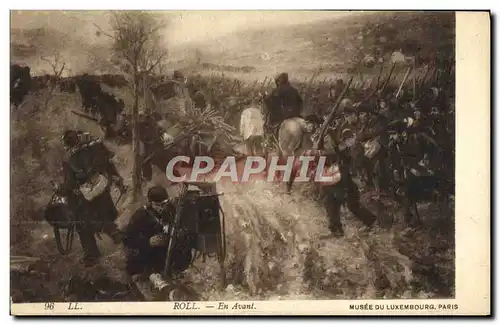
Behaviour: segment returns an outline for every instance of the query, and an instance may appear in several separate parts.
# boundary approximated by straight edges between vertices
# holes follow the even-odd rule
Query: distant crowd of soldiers
[[[327,135],[331,141],[332,147],[325,150],[324,145],[307,151],[305,155],[325,156],[330,164],[338,164],[342,177],[340,183],[333,185],[320,185],[323,200],[329,221],[329,227],[333,235],[343,235],[343,229],[340,217],[340,209],[343,204],[369,228],[375,223],[377,217],[360,203],[360,192],[357,184],[352,178],[358,178],[364,188],[380,195],[387,195],[399,201],[404,206],[405,222],[410,226],[416,226],[422,223],[415,203],[422,200],[445,200],[454,195],[454,131],[453,84],[450,76],[439,84],[432,84],[426,89],[422,89],[418,96],[412,97],[410,92],[400,97],[394,92],[389,91],[369,100],[359,100],[355,90],[347,93],[347,97],[343,100]],[[265,99],[267,111],[266,121],[268,132],[275,133],[278,126],[283,120],[294,117],[303,117],[319,126],[325,119],[324,112],[315,112],[303,116],[303,102],[297,90],[289,84],[287,73],[282,73],[275,79],[276,89]],[[337,99],[346,84],[341,79],[335,85],[332,103]],[[323,138],[320,143],[324,144]]]

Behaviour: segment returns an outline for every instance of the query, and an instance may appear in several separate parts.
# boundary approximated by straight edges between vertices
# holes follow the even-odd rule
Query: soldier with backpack
[[[114,155],[105,147],[100,138],[92,137],[86,133],[74,130],[66,130],[62,139],[68,155],[63,164],[64,181],[61,192],[72,198],[68,201],[70,209],[76,217],[75,224],[84,253],[84,264],[89,265],[95,264],[100,255],[95,236],[100,233],[105,233],[111,237],[115,243],[120,243],[121,235],[114,222],[118,216],[118,213],[110,193],[112,182],[116,185],[122,194],[126,190],[122,179],[111,160]]]

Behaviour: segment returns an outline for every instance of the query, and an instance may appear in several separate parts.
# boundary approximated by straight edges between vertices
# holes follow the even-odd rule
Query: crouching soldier
[[[147,279],[153,273],[164,274],[168,251],[170,251],[170,264],[167,269],[170,273],[165,276],[170,277],[184,271],[190,266],[192,259],[193,236],[183,229],[173,229],[175,246],[169,249],[171,227],[175,227],[174,223],[176,210],[172,200],[169,200],[166,189],[160,186],[155,186],[150,188],[147,194],[148,203],[137,210],[132,216],[129,223],[126,228],[123,241],[127,251],[127,272],[131,279],[135,282]]]

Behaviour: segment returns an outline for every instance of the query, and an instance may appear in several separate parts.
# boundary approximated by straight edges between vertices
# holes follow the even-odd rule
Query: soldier
[[[369,187],[373,187],[377,190],[389,191],[390,167],[389,133],[387,132],[386,127],[394,117],[394,112],[391,108],[387,100],[383,98],[377,98],[375,105],[375,110],[370,113],[371,117],[365,125],[363,129],[364,136],[368,141],[364,142],[365,153],[372,151],[373,153],[369,159],[365,159],[368,176],[367,184]],[[379,147],[378,152],[373,151],[374,147]],[[368,135],[373,133],[373,137]]]
[[[187,81],[186,82],[186,87],[188,90],[189,95],[192,100],[193,106],[196,109],[198,109],[202,111],[206,109],[208,104],[207,99],[205,93],[201,90],[199,85],[198,85],[191,79]]]
[[[99,119],[99,124],[103,130],[106,138],[112,137],[116,135],[116,128],[118,121],[118,117],[124,110],[125,106],[123,100],[109,93],[104,92],[100,92],[96,97],[97,108]]]
[[[12,104],[16,107],[20,105],[27,94],[30,90],[32,84],[32,80],[30,72],[30,67],[22,67],[16,64],[11,65],[10,72],[10,100]]]
[[[344,89],[345,88],[345,84],[343,79],[337,79],[334,86],[331,87],[329,96],[333,103],[334,102],[338,99],[338,98]]]
[[[329,230],[333,236],[342,236],[344,232],[341,221],[340,210],[342,205],[346,204],[349,210],[369,228],[373,225],[377,217],[361,204],[359,190],[351,175],[351,155],[350,151],[355,143],[355,138],[349,137],[343,141],[335,139],[336,144],[333,149],[323,150],[309,150],[304,153],[305,156],[315,156],[317,161],[320,156],[326,156],[326,161],[325,168],[327,171],[325,175],[332,176],[334,181],[327,183],[317,183],[316,186],[318,191],[319,197],[322,201],[327,213]],[[294,179],[301,167],[296,164],[293,169],[292,174],[292,179],[287,188],[290,190]],[[310,165],[313,175],[310,177],[314,177],[314,173],[316,166]],[[335,169],[335,164],[337,164],[339,174],[334,173]],[[340,136],[346,136],[350,131],[346,131]]]
[[[155,151],[160,149],[161,147],[160,141],[161,131],[153,115],[149,115],[139,114],[138,122],[139,128],[139,137],[142,144],[142,152],[141,173],[144,178],[149,181],[152,179],[152,163],[150,157]]]
[[[72,130],[66,130],[62,138],[63,142],[68,154],[68,158],[63,164],[65,180],[64,185],[79,197],[77,206],[73,206],[75,214],[79,216],[79,221],[76,227],[84,253],[84,262],[88,265],[95,263],[100,254],[95,237],[97,233],[103,232],[110,236],[116,244],[121,241],[120,233],[114,222],[118,215],[117,210],[113,202],[110,191],[112,181],[124,194],[125,188],[122,178],[111,161],[112,153],[107,149],[99,138],[91,137],[83,132]]]
[[[93,114],[97,113],[98,102],[97,101],[99,95],[102,91],[101,85],[94,79],[86,73],[82,75],[77,77],[76,78],[76,84],[82,99],[82,106],[85,110],[85,111]]]
[[[204,93],[200,90],[196,90],[194,93],[194,95],[192,97],[194,103],[194,107],[198,109],[203,110],[207,107],[207,102]]]
[[[174,103],[176,113],[180,118],[184,117],[187,113],[191,111],[194,106],[193,101],[190,96],[189,91],[187,85],[188,81],[186,77],[179,70],[175,70],[173,74],[173,81],[175,84],[174,89],[175,97],[169,100]]]
[[[148,190],[147,197],[148,203],[137,210],[132,216],[125,230],[125,234],[123,242],[127,250],[127,273],[131,276],[134,281],[154,273],[163,273],[165,266],[168,249],[169,238],[168,237],[169,229],[174,226],[174,221],[176,210],[172,200],[169,200],[168,194],[165,188],[160,186],[154,186]],[[172,254],[170,271],[173,273],[178,273],[182,272],[188,268],[192,259],[191,247],[193,247],[191,236],[181,230],[176,231],[176,246],[172,248]]]
[[[302,113],[303,105],[302,99],[298,91],[290,84],[288,74],[286,73],[280,73],[275,79],[276,88],[272,92],[265,100],[269,111],[268,112],[266,120],[266,129],[272,129],[280,124],[283,120],[295,117],[300,117]]]

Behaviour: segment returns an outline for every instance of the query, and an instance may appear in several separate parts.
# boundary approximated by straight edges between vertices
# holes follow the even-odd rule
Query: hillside
[[[243,31],[206,42],[197,42],[179,47],[172,44],[170,54],[170,64],[171,70],[181,67],[207,73],[217,72],[232,76],[261,79],[272,76],[277,72],[286,70],[293,76],[300,78],[308,77],[320,67],[324,70],[324,77],[333,72],[341,73],[351,65],[352,58],[361,52],[370,54],[379,47],[386,55],[400,49],[413,53],[417,52],[422,58],[428,58],[430,53],[439,53],[446,58],[454,55],[454,13],[426,12],[384,12],[382,13],[355,13],[335,20],[327,19],[308,24]],[[71,36],[72,34],[46,28],[28,31],[13,30],[11,42],[12,61],[23,61],[35,67],[35,71],[42,69],[40,61],[35,58],[45,52],[61,50],[73,73],[113,70],[112,66],[106,60],[106,46],[101,43],[90,44],[87,38]]]
[[[425,225],[417,231],[407,231],[401,221],[402,215],[399,207],[390,202],[379,202],[368,193],[363,194],[362,199],[372,211],[378,211],[382,220],[391,220],[392,228],[378,227],[369,232],[345,209],[342,213],[346,233],[344,239],[321,239],[328,234],[324,209],[309,195],[310,188],[299,185],[293,195],[284,195],[282,187],[259,183],[235,185],[221,184],[217,190],[224,193],[220,200],[225,214],[227,245],[226,270],[228,285],[224,291],[217,290],[219,269],[215,258],[197,259],[184,278],[205,300],[314,299],[349,299],[454,297],[454,223],[453,210],[444,213],[431,204],[420,209]],[[20,111],[12,114],[11,155],[11,254],[36,257],[49,265],[48,280],[41,275],[13,276],[11,291],[15,301],[61,301],[69,298],[65,288],[70,280],[80,277],[93,281],[106,276],[125,284],[123,245],[115,245],[105,236],[98,242],[103,255],[100,265],[86,270],[78,261],[81,256],[81,247],[76,239],[70,255],[62,256],[56,251],[53,231],[43,219],[43,209],[52,194],[50,181],[59,180],[59,166],[64,154],[60,138],[61,133],[65,128],[72,127],[85,130],[97,135],[102,135],[94,123],[76,117],[69,111],[81,105],[78,94],[67,94],[56,91],[47,108],[42,107],[46,91],[31,95]],[[114,161],[126,184],[131,185],[131,146],[106,143],[115,154]],[[120,219],[116,222],[122,227],[127,224],[131,213],[139,205],[130,205],[126,199],[119,203]],[[167,184],[161,170],[156,169],[153,182],[143,184],[144,189],[153,184]],[[313,84],[307,96],[321,85]],[[231,87],[229,83],[224,85],[224,93]],[[75,294],[84,294],[76,290]]]
[[[408,232],[401,223],[399,207],[387,203],[377,204],[368,193],[362,200],[374,211],[385,211],[382,216],[393,214],[394,224],[390,230],[379,226],[368,233],[352,214],[344,210],[342,214],[346,233],[344,239],[321,239],[328,234],[325,215],[321,206],[310,197],[310,188],[298,185],[294,195],[284,195],[283,189],[272,184],[221,184],[217,190],[224,193],[220,200],[225,214],[227,248],[226,271],[228,286],[223,292],[218,289],[219,268],[215,258],[198,258],[186,273],[184,280],[206,300],[258,300],[414,298],[449,297],[454,295],[454,249],[453,214],[443,214],[433,205],[420,209],[426,225],[420,231]],[[43,208],[52,194],[50,181],[58,180],[58,168],[63,155],[60,134],[67,126],[86,130],[97,136],[101,134],[94,124],[75,117],[68,110],[79,105],[78,95],[55,92],[47,110],[39,110],[44,93],[29,97],[22,111],[13,115],[11,142],[12,151],[11,172],[11,254],[36,257],[49,265],[46,278],[42,275],[13,276],[11,291],[14,301],[42,302],[68,299],[67,285],[71,279],[80,277],[94,281],[105,276],[125,284],[123,245],[115,245],[105,236],[98,242],[103,255],[100,265],[86,270],[79,261],[82,249],[75,239],[72,254],[61,256],[56,249],[53,231],[43,219]],[[106,143],[115,153],[114,161],[126,184],[130,185],[132,151],[130,145],[118,146],[113,143]],[[131,213],[138,205],[131,205],[123,199],[118,206],[120,214],[117,224],[121,227],[127,224]],[[156,169],[153,182],[143,184],[143,192],[153,184],[167,184],[162,172]],[[117,194],[114,190],[113,199],[117,201]],[[72,294],[83,294],[79,289]]]
[[[72,31],[63,31],[50,27],[42,27],[34,29],[23,29],[19,28],[11,29],[11,44],[10,48],[11,58],[11,62],[25,64],[30,66],[34,75],[54,74],[50,64],[42,59],[43,58],[53,62],[55,54],[59,56],[66,66],[64,75],[74,75],[84,73],[103,73],[116,71],[113,66],[108,63],[109,51],[108,46],[101,44],[91,44],[83,37],[75,35]]]
[[[416,54],[428,63],[431,59],[431,54],[439,53],[449,59],[454,56],[455,33],[454,28],[454,13],[425,12],[393,13],[383,13],[359,13],[332,20],[327,19],[309,24],[300,24],[290,27],[244,31],[224,37],[212,42],[198,43],[190,46],[201,51],[202,61],[217,65],[249,66],[255,68],[252,74],[263,78],[285,70],[301,79],[308,77],[320,67],[325,73],[320,78],[332,73],[345,72],[352,64],[352,58],[361,53],[372,54],[377,48],[381,48],[385,56],[402,49],[406,55]],[[242,77],[242,74],[232,74],[227,74]]]
[[[329,71],[342,71],[350,61],[352,57],[357,55],[360,46],[366,46],[362,50],[369,53],[374,45],[379,45],[387,54],[400,49],[406,49],[409,43],[413,43],[422,57],[440,50],[445,55],[454,55],[454,13],[386,13],[380,14],[369,13],[348,16],[334,21],[323,21],[308,25],[298,25],[293,28],[255,31],[240,34],[225,38],[214,44],[207,44],[207,50],[211,55],[210,59],[218,63],[226,62],[242,65],[255,65],[259,71],[270,71],[286,69],[292,69],[292,74],[309,74],[320,66]],[[385,44],[377,38],[387,37]],[[376,30],[381,34],[376,36]]]

